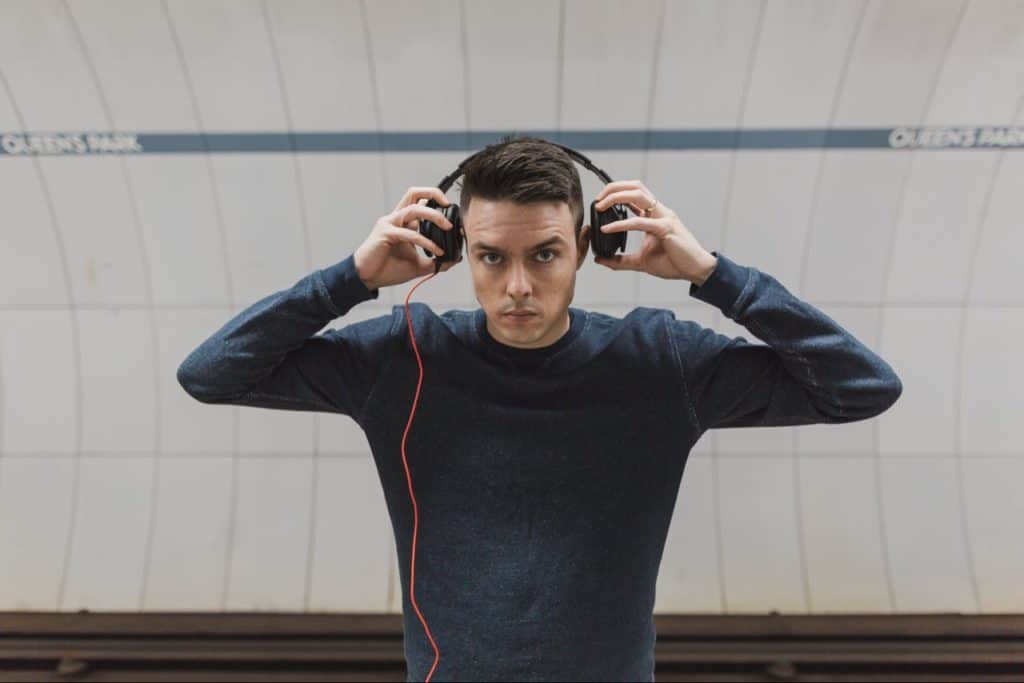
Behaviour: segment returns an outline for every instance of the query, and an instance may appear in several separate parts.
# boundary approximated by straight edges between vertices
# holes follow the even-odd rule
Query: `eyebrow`
[[[558,243],[567,244],[565,240],[562,236],[558,235],[542,242],[532,247],[531,251],[535,251],[548,246]],[[477,242],[473,247],[473,251],[490,251],[498,253],[505,253],[502,249],[498,247]]]

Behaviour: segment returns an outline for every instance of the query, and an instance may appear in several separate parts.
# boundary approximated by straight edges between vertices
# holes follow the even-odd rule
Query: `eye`
[[[486,252],[481,255],[480,259],[487,265],[497,265],[499,261],[491,261],[487,259],[487,257],[494,256],[500,259],[500,255],[492,252]],[[551,258],[539,260],[542,263],[551,263],[558,254],[554,250],[548,249],[544,249],[536,253],[541,254],[550,254]]]
[[[546,249],[539,252],[538,253],[538,254],[542,254],[546,253],[551,254],[551,259],[543,260],[542,261],[543,263],[547,263],[552,261],[556,255],[555,252],[549,249]]]

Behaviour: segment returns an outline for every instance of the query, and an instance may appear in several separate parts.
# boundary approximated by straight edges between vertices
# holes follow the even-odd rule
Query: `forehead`
[[[473,198],[464,220],[467,241],[470,249],[495,248],[502,250],[528,249],[559,236],[566,245],[571,244],[574,231],[573,218],[567,203],[560,201],[549,201],[520,204],[505,200],[490,200]]]

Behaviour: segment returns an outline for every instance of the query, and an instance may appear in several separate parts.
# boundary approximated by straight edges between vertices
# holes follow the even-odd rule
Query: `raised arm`
[[[378,298],[381,287],[403,283],[419,276],[448,270],[457,260],[447,261],[436,271],[434,260],[418,254],[416,245],[440,257],[443,248],[419,232],[419,220],[430,220],[448,231],[454,226],[440,210],[418,203],[423,199],[432,199],[444,207],[451,204],[437,187],[410,187],[393,211],[378,218],[367,239],[349,257],[327,268],[317,270],[295,283],[292,287],[267,296],[239,313],[186,357],[177,370],[178,383],[192,396],[203,403],[243,405],[287,410],[343,413],[362,423],[362,410],[391,349],[401,317],[394,313],[315,334],[335,318],[345,315],[358,302]]]
[[[885,361],[821,311],[793,295],[773,277],[754,268],[740,265],[717,252],[710,252],[716,256],[718,264],[703,284],[690,283],[689,295],[714,306],[768,345],[752,344],[743,337],[730,338],[693,322],[668,318],[670,338],[674,344],[695,420],[701,432],[714,428],[854,422],[879,415],[893,405],[902,393],[902,381]]]
[[[395,318],[391,313],[335,329],[320,330],[360,302],[378,298],[380,289],[368,289],[358,276],[352,255],[339,262],[303,277],[291,287],[265,297],[236,315],[183,359],[177,371],[177,379],[186,392],[203,403],[241,405],[288,410],[330,412],[348,415],[359,421],[362,409],[390,348]]]

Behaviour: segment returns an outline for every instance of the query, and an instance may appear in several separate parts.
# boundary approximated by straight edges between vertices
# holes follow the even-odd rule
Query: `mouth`
[[[532,312],[513,312],[501,314],[503,318],[517,322],[525,321],[533,318],[536,314]]]

